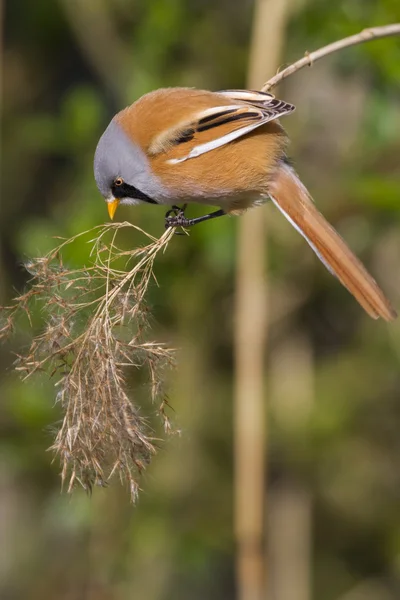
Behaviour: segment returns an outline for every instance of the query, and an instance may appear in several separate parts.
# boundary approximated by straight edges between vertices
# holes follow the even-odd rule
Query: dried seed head
[[[151,314],[145,298],[149,282],[154,278],[153,271],[154,260],[160,251],[165,249],[173,234],[173,230],[167,230],[160,239],[155,239],[139,229],[150,240],[146,246],[127,251],[119,249],[115,243],[118,230],[128,227],[138,228],[128,223],[115,223],[96,229],[97,236],[91,241],[93,262],[91,266],[68,270],[62,262],[62,250],[87,232],[65,241],[46,256],[27,261],[25,266],[32,277],[28,291],[16,298],[12,306],[3,309],[4,323],[0,328],[0,340],[11,333],[18,313],[25,312],[31,320],[33,302],[42,304],[43,331],[33,337],[29,350],[16,358],[16,370],[26,378],[36,372],[45,370],[51,377],[56,377],[56,401],[62,406],[63,420],[51,448],[60,458],[62,480],[71,492],[77,481],[90,493],[94,485],[104,486],[115,472],[128,483],[132,500],[136,500],[139,489],[136,477],[146,466],[155,452],[154,441],[149,424],[140,409],[137,389],[133,386],[127,387],[126,380],[130,373],[146,370],[150,381],[150,394],[153,400],[159,399],[161,404],[159,412],[164,422],[165,431],[169,431],[170,425],[164,408],[169,405],[164,395],[164,367],[173,365],[173,351],[161,344],[147,339]]]

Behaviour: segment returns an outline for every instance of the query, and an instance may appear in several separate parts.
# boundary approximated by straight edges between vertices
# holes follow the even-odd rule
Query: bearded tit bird
[[[288,137],[277,119],[293,112],[294,106],[267,93],[255,91],[233,90],[214,92],[185,88],[169,88],[154,91],[145,95],[115,116],[100,139],[95,153],[94,170],[97,186],[107,203],[109,215],[112,220],[119,204],[159,204],[173,207],[166,213],[166,226],[190,226],[206,220],[228,214],[235,215],[270,199],[280,211],[305,239],[330,272],[336,276],[371,317],[391,321],[396,317],[396,313],[376,282],[334,229],[316,208],[309,193],[288,161],[286,154]],[[189,220],[184,213],[187,202],[218,206],[218,211]]]

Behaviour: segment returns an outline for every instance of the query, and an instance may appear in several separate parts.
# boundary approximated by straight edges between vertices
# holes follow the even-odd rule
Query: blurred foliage
[[[23,385],[12,372],[13,352],[29,343],[23,330],[10,347],[1,347],[0,480],[3,538],[7,543],[0,560],[0,595],[5,598],[69,598],[128,599],[230,598],[233,594],[232,488],[232,341],[236,219],[225,218],[194,229],[189,238],[177,236],[155,268],[159,284],[149,294],[155,313],[155,334],[178,348],[179,367],[170,380],[170,397],[180,435],[160,444],[160,452],[143,477],[140,504],[134,510],[118,485],[95,491],[91,499],[78,491],[72,498],[60,494],[57,464],[51,464],[49,427],[58,419],[52,382],[40,377]],[[105,221],[106,209],[93,181],[92,159],[97,140],[113,113],[145,92],[161,86],[185,85],[217,89],[241,87],[245,83],[253,4],[250,0],[109,0],[75,1],[70,11],[66,0],[8,1],[5,6],[1,248],[1,301],[5,304],[28,279],[21,265],[27,257],[44,254],[55,245],[54,235],[69,236]],[[371,322],[342,287],[324,270],[300,238],[270,205],[257,210],[269,220],[271,323],[267,380],[282,379],[278,369],[281,349],[299,332],[306,338],[312,359],[307,375],[313,384],[306,419],[279,418],[277,408],[291,397],[296,405],[296,391],[270,392],[270,485],[283,480],[299,480],[311,494],[313,505],[313,599],[335,600],[365,580],[376,581],[380,591],[373,600],[400,598],[399,424],[400,416],[400,325]],[[400,306],[399,262],[400,258],[400,91],[400,43],[395,37],[348,49],[288,79],[280,93],[299,106],[297,112],[284,123],[292,139],[291,151],[298,171],[327,215],[371,269],[396,306]],[[302,56],[305,52],[370,26],[400,21],[399,0],[294,0],[282,64]],[[163,208],[120,208],[120,216],[159,236],[163,227]],[[78,266],[88,259],[84,243],[65,259]],[[301,357],[293,357],[293,372]],[[138,243],[133,235],[125,244]]]

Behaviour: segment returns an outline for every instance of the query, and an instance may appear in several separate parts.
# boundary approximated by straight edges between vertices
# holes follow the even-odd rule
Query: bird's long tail
[[[362,264],[349,248],[341,237],[316,208],[307,190],[301,182],[292,168],[288,165],[282,162],[269,186],[269,194],[274,203],[282,213],[307,241],[311,247],[330,272],[336,276],[371,317],[376,319],[380,317],[387,321],[393,320],[397,315],[391,304],[377,284]]]

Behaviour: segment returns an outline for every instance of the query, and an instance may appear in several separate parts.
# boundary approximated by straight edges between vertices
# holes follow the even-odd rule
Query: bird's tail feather
[[[299,231],[331,273],[335,275],[354,297],[370,316],[376,319],[380,317],[387,321],[393,320],[397,315],[391,304],[375,281],[332,226],[326,220],[315,206],[307,190],[289,165],[282,162],[269,186],[269,194],[274,203],[294,227]]]

